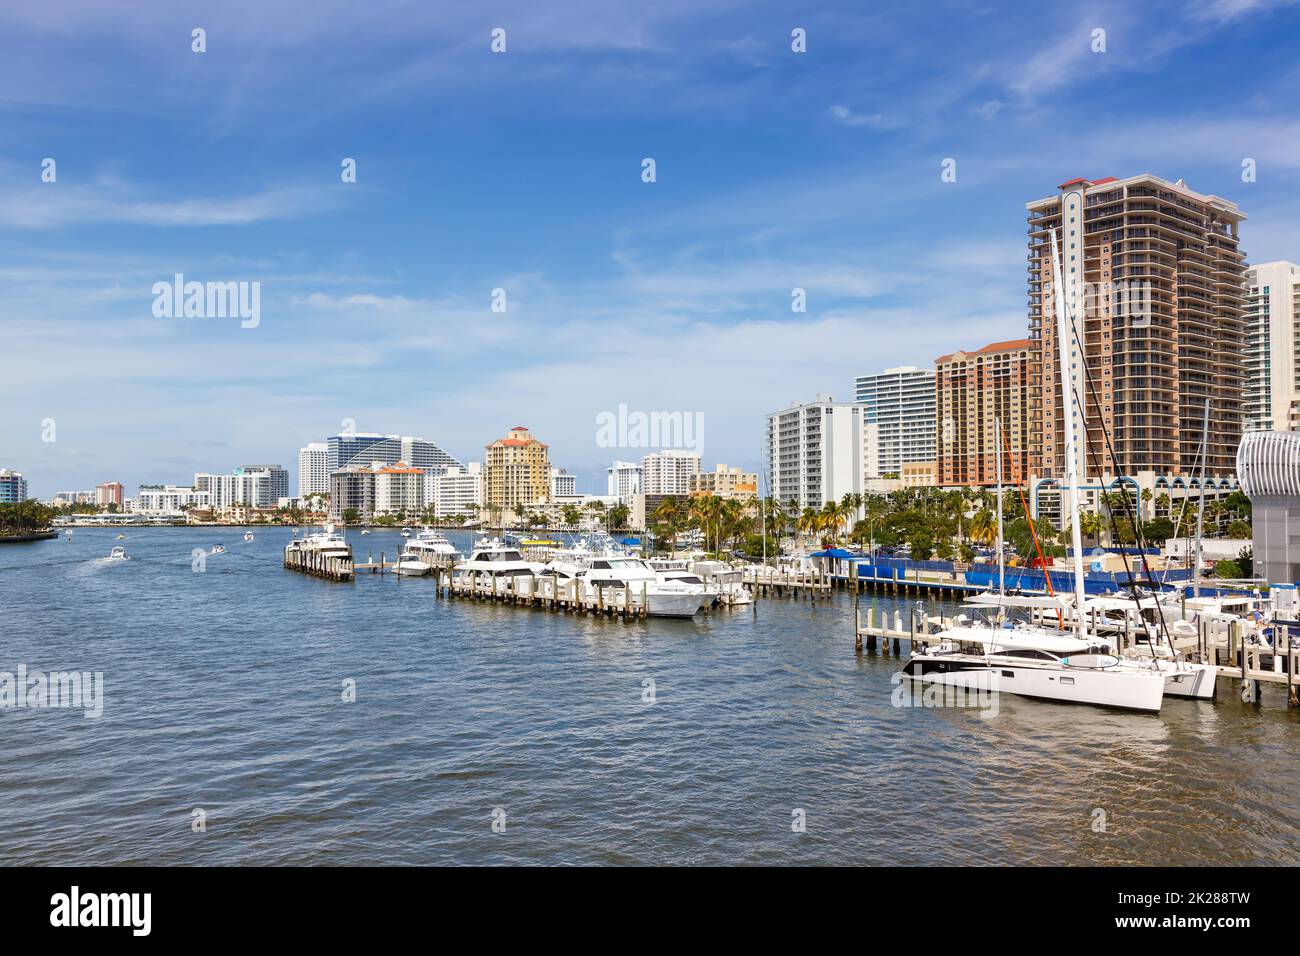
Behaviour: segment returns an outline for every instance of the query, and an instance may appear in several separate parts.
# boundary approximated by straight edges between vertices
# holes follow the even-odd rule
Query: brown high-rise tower
[[[1080,445],[1080,469],[1085,474],[1189,474],[1195,469],[1206,398],[1210,401],[1208,474],[1231,474],[1241,433],[1244,363],[1244,254],[1238,249],[1238,224],[1246,218],[1235,204],[1144,173],[1125,179],[1075,180],[1062,184],[1058,194],[1029,203],[1029,332],[1036,349],[1038,387],[1029,395],[1037,458],[1032,467],[1041,475],[1059,477],[1064,473],[1064,450],[1049,230],[1056,228],[1065,272],[1065,292],[1082,344],[1073,341],[1071,379],[1086,410],[1087,447]],[[1109,433],[1116,460],[1111,460],[1101,432],[1103,424]],[[1096,399],[1088,391],[1083,362],[1094,378]]]

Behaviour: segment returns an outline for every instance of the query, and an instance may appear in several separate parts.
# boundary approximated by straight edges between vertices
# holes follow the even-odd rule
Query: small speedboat
[[[371,533],[369,529],[364,529],[359,532],[363,535],[368,535]]]
[[[116,536],[118,541],[119,540],[124,540],[126,536],[125,535],[124,533],[120,533]]]
[[[406,538],[410,538],[412,535],[412,529],[408,527],[404,527],[401,532],[402,537]]]
[[[225,553],[225,547],[219,544],[214,546],[211,553],[216,554]]]
[[[254,535],[251,531],[249,532],[245,532],[243,539],[246,542],[252,542],[255,540]]]
[[[116,546],[112,548],[108,560],[121,561],[129,560],[128,556],[124,547],[120,546]]]

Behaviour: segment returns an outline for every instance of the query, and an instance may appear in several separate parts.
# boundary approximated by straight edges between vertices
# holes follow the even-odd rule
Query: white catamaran
[[[902,670],[907,677],[927,683],[1008,693],[1066,703],[1083,703],[1158,713],[1165,691],[1165,676],[1154,659],[1128,660],[1106,652],[1109,642],[1087,632],[1083,613],[1073,615],[1074,633],[1034,625],[1003,627],[958,626],[942,632],[937,646],[915,650]],[[1064,286],[1066,282],[1053,229],[1050,235],[1064,430],[1067,486],[1073,550],[1074,580],[1073,607],[1082,609],[1086,603],[1079,514],[1079,481],[1075,415],[1082,412],[1075,402],[1068,370],[1072,367],[1071,353],[1077,350],[1066,308]],[[1005,597],[1000,497],[1001,449],[999,445],[999,524],[998,529],[999,595]]]

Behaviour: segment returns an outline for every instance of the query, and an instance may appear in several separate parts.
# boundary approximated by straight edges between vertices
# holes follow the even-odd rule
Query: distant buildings
[[[432,503],[437,517],[445,518],[457,515],[473,517],[484,502],[482,462],[470,462],[464,466],[451,466],[442,474],[426,476],[426,500]]]
[[[328,494],[330,486],[330,446],[324,442],[308,444],[299,450],[298,469],[298,498],[303,499],[315,494]]]
[[[1031,411],[1042,416],[1031,424],[1035,469],[1052,478],[1064,474],[1063,415],[1048,230],[1056,229],[1064,270],[1064,294],[1078,330],[1069,340],[1071,386],[1086,410],[1086,434],[1079,429],[1080,467],[1084,473],[1185,475],[1195,472],[1206,399],[1210,402],[1208,473],[1231,474],[1241,433],[1244,375],[1244,255],[1238,247],[1238,225],[1246,216],[1232,203],[1146,173],[1124,179],[1072,180],[1061,185],[1058,193],[1028,203],[1029,249],[1029,331],[1042,375],[1028,402]],[[1116,454],[1112,460],[1101,430],[1104,426]],[[1097,395],[1091,393],[1084,370],[1090,371]],[[1097,461],[1081,452],[1090,447]]]
[[[545,503],[551,495],[550,466],[547,446],[531,435],[525,426],[515,426],[506,436],[487,445],[484,472],[484,486],[485,504],[490,509],[501,511],[516,510]]]
[[[1286,431],[1296,428],[1294,421],[1300,414],[1300,364],[1297,360],[1297,350],[1300,346],[1300,266],[1287,260],[1250,266],[1246,275],[1245,317],[1246,321],[1244,427],[1248,431]]]
[[[906,463],[933,463],[936,458],[936,416],[935,371],[906,366],[888,369],[881,373],[857,377],[855,384],[855,400],[865,408],[864,423],[876,426],[863,436],[864,452],[873,452],[875,457],[864,464],[864,477],[869,478],[898,477]]]
[[[746,472],[737,467],[729,467],[724,464],[716,464],[714,471],[702,471],[690,476],[688,490],[690,495],[708,495],[728,499],[732,498],[746,500],[757,496],[758,486],[756,473]]]
[[[28,494],[28,485],[26,479],[21,473],[7,469],[0,469],[0,503],[17,503],[27,500]]]
[[[327,440],[327,464],[330,472],[356,464],[364,465],[377,461],[392,465],[402,462],[427,472],[436,472],[460,463],[434,443],[416,437],[367,433],[334,435]]]
[[[821,508],[826,502],[839,502],[846,493],[862,493],[864,486],[864,423],[869,410],[864,404],[836,402],[829,396],[819,396],[815,402],[794,405],[767,416],[767,464],[770,470],[771,496],[788,509]]]
[[[634,495],[641,493],[643,472],[640,465],[630,462],[615,460],[607,470],[607,496],[615,497],[626,504]]]
[[[208,491],[200,491],[191,486],[165,485],[139,485],[133,509],[137,512],[160,514],[175,514],[187,508],[207,509],[210,505],[210,497]]]
[[[373,513],[378,514],[402,515],[409,511],[420,511],[424,505],[423,484],[424,474],[422,469],[400,462],[394,465],[376,465],[373,469],[374,488],[373,497]]]
[[[681,450],[666,450],[645,455],[641,467],[641,479],[642,493],[650,495],[688,496],[691,477],[700,473],[701,457],[698,453]]]
[[[99,507],[115,506],[119,509],[123,508],[124,498],[124,488],[121,482],[105,482],[96,486],[96,498],[95,502]]]
[[[219,509],[240,505],[262,509],[276,508],[281,498],[288,497],[288,474],[280,465],[260,465],[239,468],[228,474],[196,473],[194,477],[194,490],[208,494],[208,507]]]
[[[348,511],[355,511],[358,516],[368,518],[375,510],[375,478],[373,468],[362,465],[354,464],[331,472],[329,496],[329,514],[332,520],[341,520]]]
[[[959,351],[936,359],[935,393],[938,428],[936,465],[927,472],[939,486],[990,486],[996,484],[998,455],[1002,455],[1002,476],[1005,483],[1024,480],[1029,473],[1030,433],[1029,390],[1036,374],[1034,345],[1028,338],[995,343],[971,352]],[[910,474],[899,474],[905,485],[922,477],[919,468],[906,469]],[[995,440],[995,424],[1000,419],[1002,442]]]
[[[577,495],[576,486],[576,476],[568,473],[564,469],[551,468],[551,500],[562,498],[570,498]]]

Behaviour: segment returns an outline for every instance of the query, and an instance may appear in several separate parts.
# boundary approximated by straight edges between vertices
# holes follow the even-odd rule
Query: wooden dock
[[[327,556],[314,549],[289,548],[285,550],[283,564],[285,568],[329,580],[341,582],[353,580],[354,569],[351,557],[333,555]]]
[[[1238,681],[1241,702],[1257,703],[1261,700],[1261,684],[1281,685],[1287,689],[1288,706],[1300,707],[1300,649],[1289,648],[1278,655],[1267,645],[1253,645],[1246,641],[1241,622],[1201,621],[1196,635],[1172,639],[1175,649],[1189,659],[1216,665],[1216,678]],[[898,607],[892,614],[872,606],[855,608],[855,652],[875,651],[879,640],[882,651],[887,654],[900,655],[901,641],[908,641],[911,648],[941,641],[940,632],[955,626],[954,620],[927,615],[917,607],[906,614]],[[1136,636],[1124,631],[1113,634],[1121,655],[1136,644]]]
[[[803,572],[765,567],[743,569],[741,582],[751,588],[754,597],[765,596],[806,598],[816,599],[820,596],[828,596],[833,588],[833,578],[828,572],[817,570]]]
[[[454,573],[439,571],[434,574],[438,593],[445,593],[448,597],[493,602],[556,612],[596,615],[626,620],[643,619],[647,616],[647,589],[643,583],[639,598],[630,588],[600,587],[585,590],[576,579],[561,580],[553,576],[537,578],[527,575],[496,577],[475,573]]]

